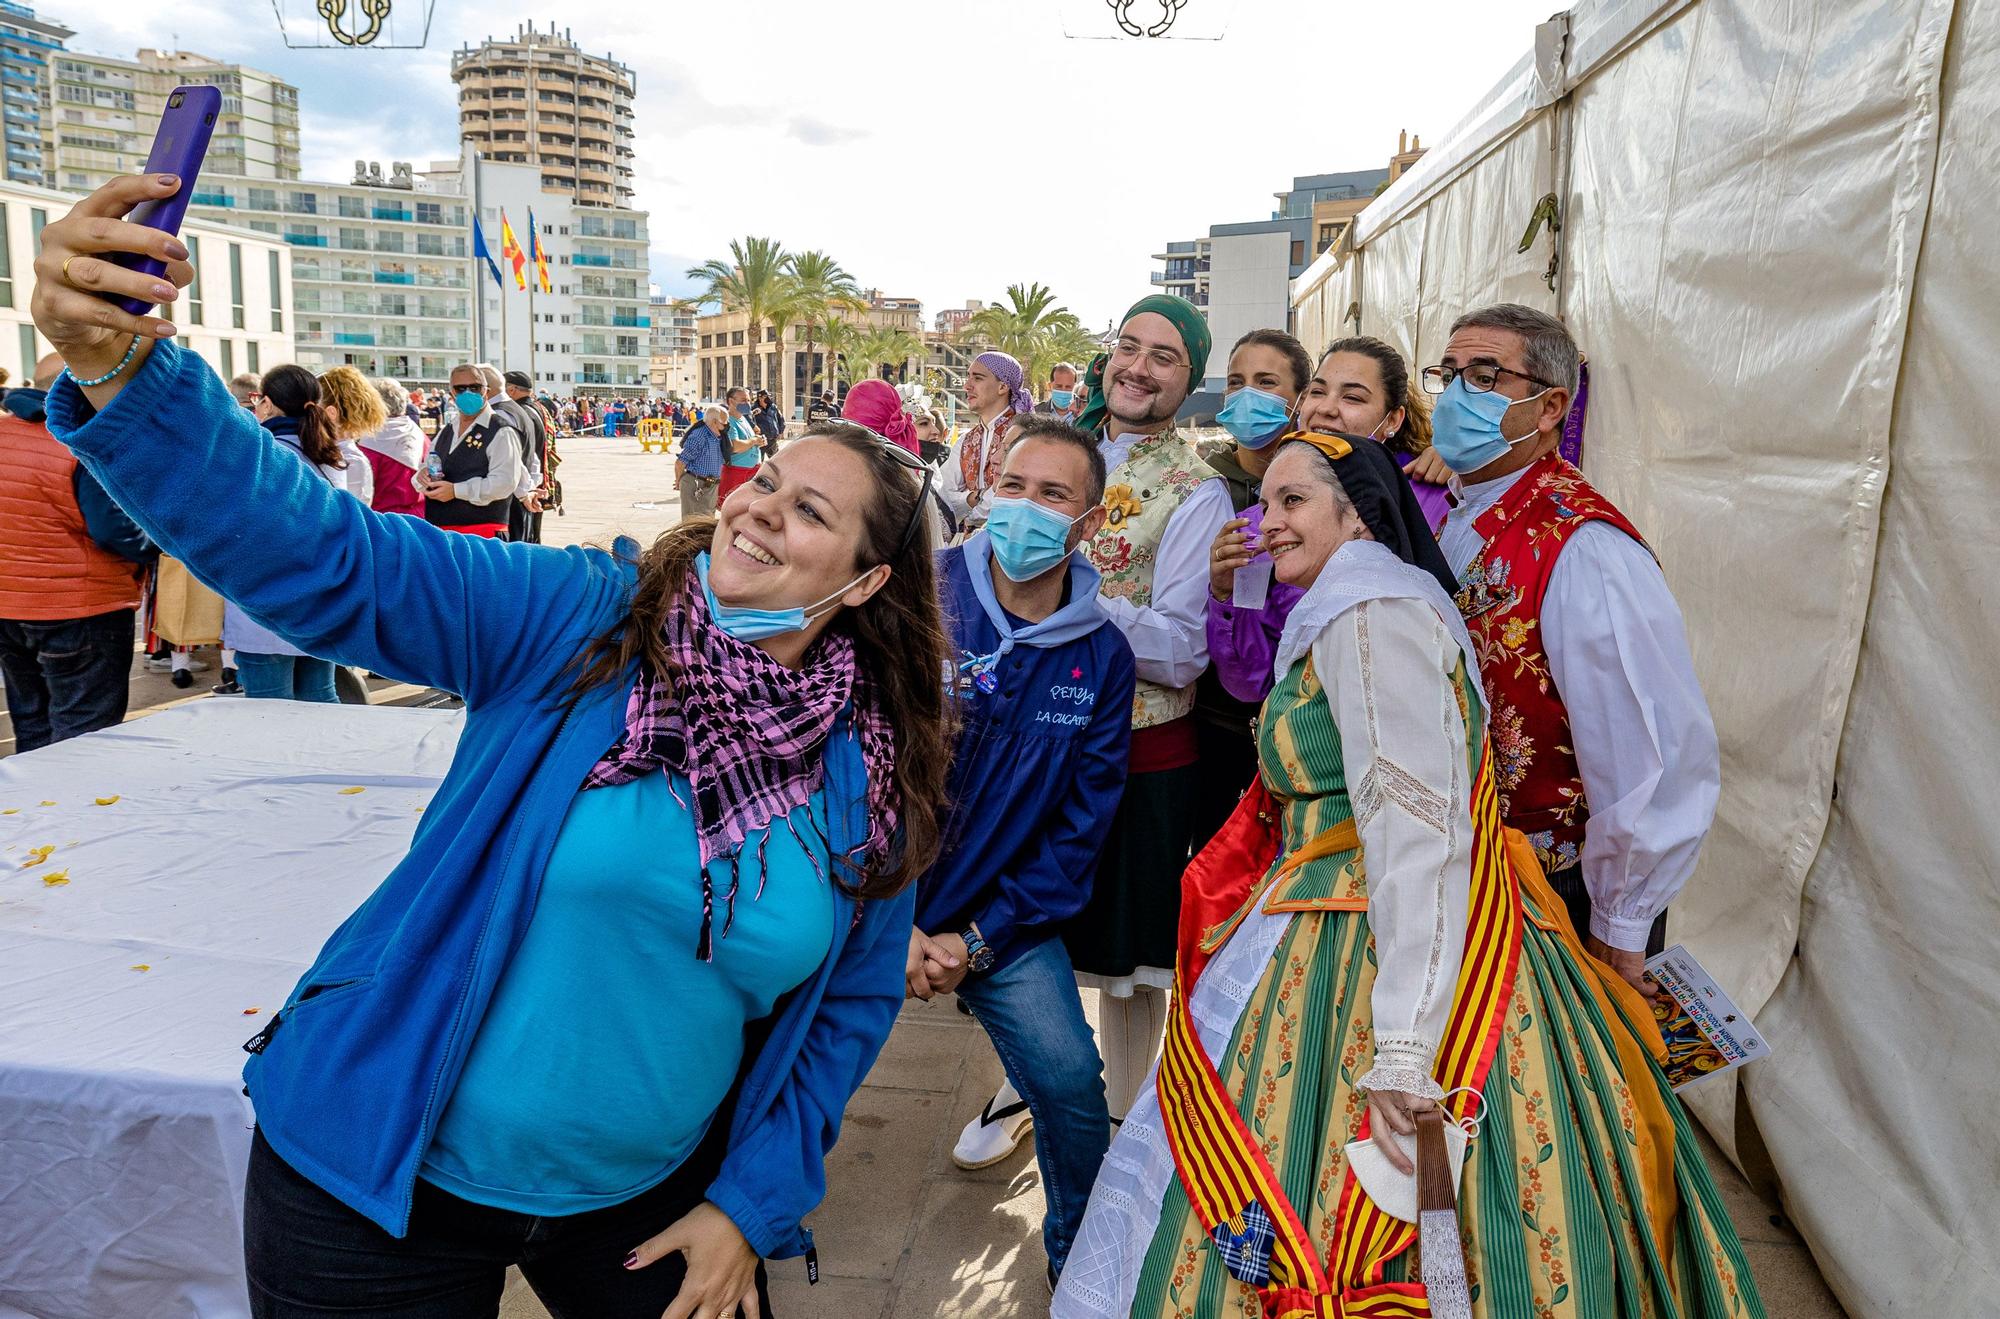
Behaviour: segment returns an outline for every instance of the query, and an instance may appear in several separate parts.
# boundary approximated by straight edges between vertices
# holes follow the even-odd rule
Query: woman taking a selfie
[[[100,291],[167,303],[174,288],[101,259],[121,250],[163,258],[176,286],[191,275],[181,243],[120,218],[176,184],[151,174],[111,182],[44,231],[34,303],[36,323],[70,365],[51,397],[49,425],[164,548],[306,651],[464,694],[468,713],[456,757],[401,864],[335,933],[283,1008],[251,1042],[246,1077],[259,1122],[245,1194],[246,1252],[254,1315],[274,1319],[347,1311],[397,1319],[494,1316],[508,1265],[518,1265],[554,1313],[613,1319],[722,1319],[766,1313],[760,1259],[802,1255],[843,1109],[885,1040],[901,1001],[913,879],[935,856],[949,745],[939,682],[946,657],[913,459],[857,426],[816,425],[720,508],[669,531],[642,554],[497,543],[374,512],[330,486],[236,407],[206,363],[172,345],[170,323],[116,310]],[[207,474],[227,469],[239,496],[218,510]]]

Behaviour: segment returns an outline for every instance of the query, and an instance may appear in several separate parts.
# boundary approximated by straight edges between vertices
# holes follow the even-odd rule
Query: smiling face
[[[864,563],[874,481],[865,460],[830,439],[808,436],[785,447],[781,460],[767,461],[722,503],[710,549],[710,588],[721,604],[762,609],[812,608],[838,594],[838,606],[860,606],[888,579],[888,567]],[[814,612],[810,637],[839,609],[820,605],[824,612]]]
[[[1111,352],[1104,375],[1105,400],[1109,414],[1119,422],[1135,428],[1151,426],[1171,420],[1190,392],[1192,367],[1180,334],[1166,317],[1151,311],[1133,317],[1120,328],[1118,341]]]
[[[967,370],[965,390],[968,407],[983,416],[991,415],[1003,407],[1010,395],[1010,390],[993,372],[983,365],[976,362]]]
[[[1405,418],[1404,408],[1390,408],[1379,364],[1372,356],[1357,352],[1328,353],[1302,396],[1298,422],[1303,429],[1370,436],[1385,442],[1400,429]]]
[[[1272,555],[1274,578],[1292,586],[1311,587],[1335,551],[1352,539],[1373,539],[1362,519],[1342,493],[1327,483],[1325,460],[1308,446],[1296,442],[1283,444],[1262,481],[1262,547]]]

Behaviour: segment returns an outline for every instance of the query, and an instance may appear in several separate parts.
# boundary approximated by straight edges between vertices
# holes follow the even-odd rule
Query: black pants
[[[521,500],[514,499],[509,502],[508,540],[517,543],[541,543],[542,513],[530,512]]]
[[[79,735],[118,725],[127,713],[134,646],[135,610],[122,609],[76,619],[44,621],[0,620],[0,666],[17,752],[26,752]]]
[[[553,1319],[659,1319],[676,1295],[686,1268],[682,1255],[670,1255],[641,1270],[623,1268],[626,1254],[701,1203],[722,1151],[718,1142],[708,1141],[669,1180],[623,1204],[563,1217],[540,1217],[473,1204],[419,1180],[408,1234],[400,1240],[326,1192],[282,1160],[259,1133],[255,1135],[245,1194],[245,1247],[252,1315],[257,1319],[317,1319],[331,1314],[373,1319],[492,1319],[497,1314],[508,1265],[518,1265]],[[765,1270],[760,1262],[756,1280],[763,1315],[771,1315]]]
[[[1584,884],[1580,865],[1547,875],[1551,886],[1565,904],[1579,940],[1587,939],[1591,932],[1590,918],[1593,908],[1588,891]],[[1666,913],[1662,912],[1656,919],[1649,932],[1644,953],[1649,958],[1663,951],[1665,946]]]

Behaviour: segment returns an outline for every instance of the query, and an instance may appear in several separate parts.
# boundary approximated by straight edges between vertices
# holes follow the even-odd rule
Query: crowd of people
[[[1135,302],[1103,356],[1033,383],[1006,353],[981,354],[965,385],[976,420],[946,453],[939,421],[866,382],[781,447],[737,390],[690,429],[676,459],[684,519],[649,546],[559,550],[504,540],[514,498],[532,516],[527,436],[499,381],[461,366],[432,470],[390,475],[424,499],[425,518],[371,512],[337,460],[352,437],[381,489],[365,382],[263,381],[254,421],[161,321],[103,312],[99,290],[168,301],[170,285],[105,263],[105,251],[145,251],[185,283],[186,249],[119,217],[170,187],[149,176],[111,183],[45,230],[34,317],[68,368],[40,400],[46,431],[96,493],[291,647],[462,693],[470,711],[454,763],[401,862],[247,1047],[258,1126],[244,1208],[254,1314],[492,1315],[511,1263],[557,1313],[711,1319],[770,1313],[765,1262],[805,1255],[840,1117],[909,997],[953,994],[992,1040],[1009,1085],[961,1135],[955,1158],[978,1167],[1034,1136],[1056,1316],[1761,1315],[1756,1289],[1684,1113],[1659,1070],[1644,961],[1709,829],[1718,790],[1717,745],[1674,600],[1638,529],[1559,452],[1578,400],[1580,350],[1562,321],[1517,304],[1464,309],[1437,361],[1414,365],[1377,338],[1341,338],[1315,357],[1282,329],[1256,330],[1228,348],[1225,444],[1205,449],[1175,422],[1214,348],[1200,310],[1166,294]],[[1417,1235],[1440,1181],[1456,1188],[1456,1233]],[[237,497],[219,509],[203,474],[228,465]],[[1094,1034],[1078,986],[1099,993]]]

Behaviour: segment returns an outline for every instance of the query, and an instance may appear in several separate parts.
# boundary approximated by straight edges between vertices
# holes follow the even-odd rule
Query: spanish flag
[[[502,235],[502,256],[511,266],[518,290],[526,290],[525,270],[526,256],[520,246],[503,209],[501,213]]]
[[[540,243],[539,236],[540,231],[531,207],[529,211],[530,229],[530,255],[535,267],[540,288],[545,294],[553,293],[552,285],[548,269],[546,247]]]

